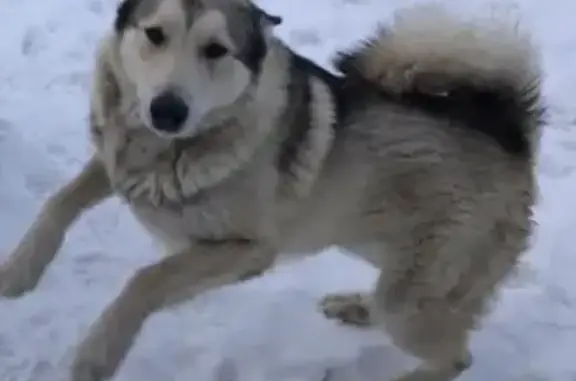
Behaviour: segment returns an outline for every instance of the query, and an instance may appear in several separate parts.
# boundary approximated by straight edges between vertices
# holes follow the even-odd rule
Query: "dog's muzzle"
[[[150,105],[150,114],[153,127],[161,132],[175,133],[179,132],[187,119],[189,112],[189,108],[182,98],[171,92],[164,92],[153,99]]]

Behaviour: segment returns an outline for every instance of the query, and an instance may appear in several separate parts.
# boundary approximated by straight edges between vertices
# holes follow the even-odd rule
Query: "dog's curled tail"
[[[508,23],[493,16],[478,20],[464,20],[453,15],[448,10],[436,5],[420,5],[397,12],[392,27],[381,27],[375,36],[347,52],[341,52],[335,61],[335,67],[345,75],[345,82],[351,85],[366,85],[377,87],[378,91],[407,104],[450,119],[491,136],[507,151],[517,156],[531,156],[540,136],[540,128],[543,123],[544,109],[541,94],[541,82],[542,78],[539,55],[528,34],[521,33],[516,23]]]

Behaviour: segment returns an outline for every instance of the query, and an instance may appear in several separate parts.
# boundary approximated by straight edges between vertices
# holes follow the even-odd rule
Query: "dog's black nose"
[[[182,127],[188,116],[189,109],[183,99],[170,92],[165,92],[152,100],[150,107],[150,113],[153,125],[157,129],[162,131],[175,133]]]

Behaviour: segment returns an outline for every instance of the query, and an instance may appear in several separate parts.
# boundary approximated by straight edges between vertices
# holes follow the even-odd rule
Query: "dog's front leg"
[[[84,211],[108,198],[112,193],[104,167],[94,156],[85,166],[79,175],[78,175],[49,198],[43,206],[42,210],[10,256],[7,262],[0,267],[0,295],[8,297],[17,297],[35,288],[46,268],[55,257],[63,242],[67,230],[78,216]]]
[[[208,289],[248,279],[262,273],[274,263],[275,251],[269,247],[252,242],[235,240],[218,243],[206,243],[195,245],[191,250],[168,257],[156,264],[142,269],[134,275],[120,294],[108,307],[91,328],[86,339],[79,345],[72,368],[72,381],[103,381],[113,376],[125,357],[148,316],[170,305],[187,300]]]

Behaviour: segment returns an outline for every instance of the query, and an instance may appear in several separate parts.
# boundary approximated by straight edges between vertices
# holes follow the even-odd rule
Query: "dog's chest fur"
[[[183,249],[196,240],[253,239],[262,234],[267,225],[264,205],[269,205],[273,191],[273,171],[267,170],[265,164],[271,160],[261,160],[268,152],[250,152],[252,157],[243,159],[244,152],[235,152],[233,161],[227,161],[233,153],[230,147],[218,156],[219,147],[206,141],[195,144],[163,139],[144,127],[130,129],[108,124],[107,128],[93,129],[92,136],[99,155],[105,166],[114,190],[129,206],[141,223],[157,238],[165,244],[170,245],[169,251]]]
[[[92,140],[105,167],[115,192],[129,204],[133,212],[152,234],[168,245],[170,251],[185,248],[197,240],[253,239],[277,240],[287,221],[296,218],[298,204],[313,193],[334,139],[335,101],[330,87],[322,76],[312,75],[307,65],[282,45],[269,51],[256,87],[251,90],[246,101],[239,102],[219,122],[192,139],[163,139],[145,127],[130,103],[134,95],[117,98],[107,90],[105,72],[97,80],[101,88],[94,98],[92,129]]]

